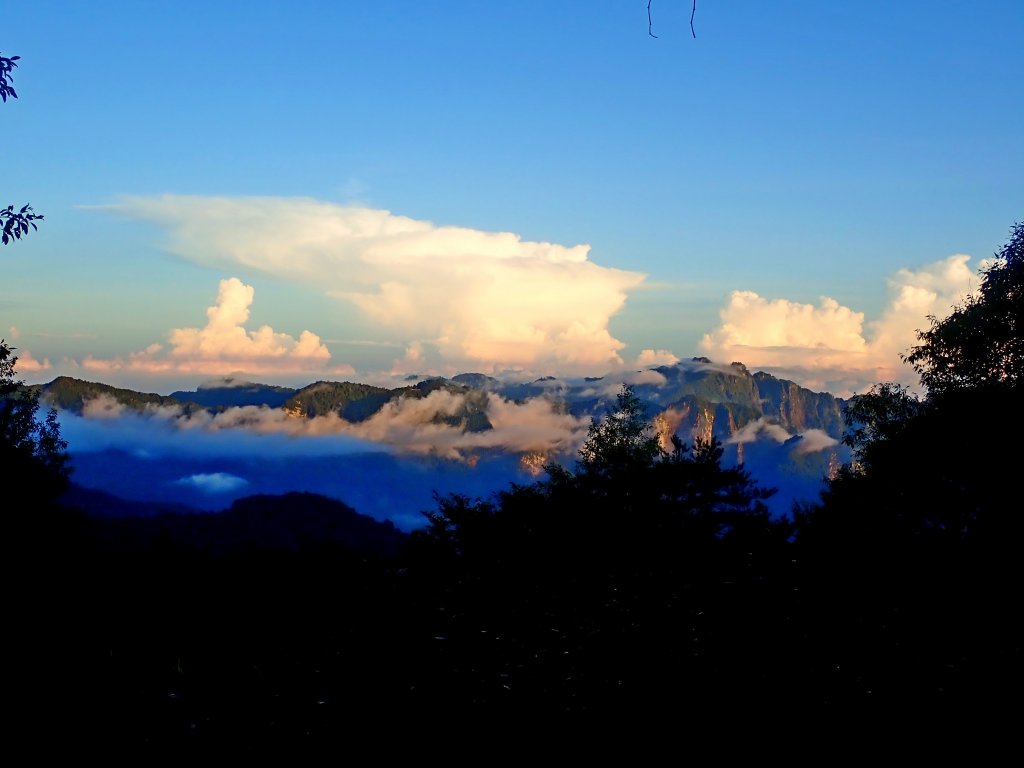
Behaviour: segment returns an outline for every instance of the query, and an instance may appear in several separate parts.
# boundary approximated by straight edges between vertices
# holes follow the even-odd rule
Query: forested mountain
[[[361,422],[376,414],[387,404],[405,398],[422,399],[439,390],[464,398],[464,404],[453,412],[437,413],[436,422],[463,428],[467,431],[481,431],[490,427],[485,414],[486,400],[483,392],[455,381],[437,377],[431,377],[410,385],[392,389],[376,386],[346,382],[332,382],[320,381],[300,389],[281,406],[289,413],[310,418],[332,414],[350,422]]]
[[[142,393],[123,388],[118,388],[101,383],[86,381],[61,375],[45,385],[35,385],[33,389],[47,406],[80,414],[88,401],[105,397],[130,410],[141,411],[150,407],[176,407],[188,412],[199,407],[196,403],[170,396],[165,396],[153,393]]]

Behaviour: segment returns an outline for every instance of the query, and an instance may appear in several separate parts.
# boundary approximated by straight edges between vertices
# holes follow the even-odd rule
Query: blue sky
[[[690,35],[688,2],[653,0],[651,38],[645,2],[412,3],[40,2],[5,7],[0,54],[22,56],[14,77],[19,99],[0,105],[4,155],[0,192],[4,205],[31,203],[46,219],[26,240],[3,247],[0,332],[22,355],[18,371],[31,382],[64,374],[162,393],[234,372],[268,383],[299,384],[323,378],[369,381],[415,373],[603,374],[696,355],[746,363],[840,395],[863,390],[871,381],[914,377],[897,359],[930,314],[940,314],[976,282],[976,271],[1024,216],[1024,105],[1020,102],[1024,2],[700,2]]]

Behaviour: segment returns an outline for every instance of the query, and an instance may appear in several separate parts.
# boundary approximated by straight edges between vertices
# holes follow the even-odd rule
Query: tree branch
[[[659,36],[653,34],[652,28],[651,5],[652,0],[648,0],[647,8],[649,27],[649,36],[656,38]],[[690,21],[691,33],[694,39],[696,38],[694,26],[694,21],[696,6],[696,0],[693,0],[692,5],[691,17]]]

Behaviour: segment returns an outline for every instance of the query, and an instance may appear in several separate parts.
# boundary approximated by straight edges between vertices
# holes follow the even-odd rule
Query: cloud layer
[[[560,412],[548,398],[536,397],[519,403],[488,393],[485,412],[492,429],[473,433],[443,422],[443,418],[466,411],[466,396],[437,389],[425,398],[401,398],[388,403],[370,418],[360,422],[348,422],[333,413],[313,418],[295,417],[284,410],[253,406],[232,407],[216,413],[201,411],[186,416],[179,407],[149,407],[141,413],[129,410],[108,395],[86,401],[81,418],[66,417],[84,446],[90,449],[115,447],[116,443],[104,442],[112,436],[144,430],[150,435],[150,451],[160,451],[165,444],[179,450],[178,441],[189,441],[188,435],[205,436],[195,444],[231,453],[231,435],[264,438],[263,450],[282,454],[295,450],[321,454],[386,451],[461,459],[481,449],[546,454],[574,454],[585,438],[590,421]],[[104,422],[115,427],[111,431],[94,428]],[[289,447],[281,444],[282,438],[290,441]]]
[[[644,282],[644,274],[599,266],[588,259],[589,246],[525,241],[515,234],[439,225],[392,214],[388,211],[301,199],[164,196],[153,198],[129,198],[107,208],[118,213],[159,223],[170,232],[170,249],[182,257],[207,266],[229,269],[242,265],[287,280],[301,282],[353,305],[368,319],[407,342],[425,342],[436,347],[449,366],[493,371],[505,368],[556,368],[561,371],[592,370],[618,366],[623,344],[608,332],[609,319],[623,307],[629,291]]]
[[[703,337],[699,345],[703,353],[717,361],[735,361],[801,382],[805,386],[843,396],[864,391],[878,381],[898,381],[915,388],[919,381],[911,368],[902,363],[900,356],[917,342],[916,330],[927,327],[929,315],[943,317],[977,285],[977,274],[968,267],[969,255],[955,255],[916,270],[902,269],[888,280],[889,301],[878,319],[865,324],[864,314],[845,307],[832,298],[822,297],[817,306],[783,299],[767,299],[751,291],[733,291],[720,312],[720,324]]]

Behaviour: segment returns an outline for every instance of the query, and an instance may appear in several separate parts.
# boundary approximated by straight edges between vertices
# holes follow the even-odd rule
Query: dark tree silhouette
[[[31,491],[36,500],[57,497],[65,488],[68,476],[66,442],[61,436],[56,410],[51,409],[41,421],[37,416],[40,407],[37,394],[16,378],[15,367],[17,360],[12,347],[8,347],[5,340],[0,340],[0,469],[3,473],[5,484],[14,482]]]
[[[979,290],[968,297],[943,320],[930,317],[931,327],[918,333],[919,344],[904,357],[914,368],[931,397],[938,397],[957,390],[970,389],[987,389],[993,386],[1020,387],[1024,380],[1024,265],[1024,223],[1015,223],[1011,229],[1010,239],[995,255],[995,262],[982,271]]]
[[[18,66],[16,62],[20,59],[21,56],[5,57],[0,53],[0,99],[6,103],[8,97],[17,98],[17,94],[13,87],[13,69]]]
[[[593,421],[589,427],[587,439],[579,450],[579,467],[582,472],[592,475],[604,475],[617,472],[627,472],[631,469],[647,467],[654,463],[662,454],[658,439],[646,417],[645,408],[640,400],[629,387],[624,385],[618,394],[616,407],[608,412],[603,419]]]
[[[740,652],[735,644],[746,632],[738,626],[772,605],[755,587],[783,564],[788,525],[770,520],[762,500],[769,492],[757,487],[741,468],[721,467],[722,449],[717,442],[700,443],[692,449],[676,439],[672,451],[664,452],[633,391],[624,385],[613,408],[600,420],[595,420],[572,468],[549,463],[546,478],[529,485],[515,485],[487,500],[455,495],[439,498],[436,510],[427,513],[428,526],[414,534],[412,581],[424,592],[411,602],[424,607],[423,625],[436,649],[415,686],[426,697],[444,696],[455,706],[559,712],[626,712],[652,707],[671,691],[672,707],[679,710],[744,689],[755,697],[751,667],[760,667],[773,642]]]
[[[1019,656],[1024,638],[1005,608],[1019,601],[1019,586],[1024,579],[1018,549],[1024,532],[1023,519],[1011,500],[1020,496],[1018,453],[1013,446],[1024,429],[1021,382],[1024,252],[1024,227],[1017,223],[994,263],[982,272],[981,287],[942,320],[930,317],[931,327],[918,333],[919,344],[903,359],[914,367],[927,394],[920,400],[895,383],[880,384],[848,405],[846,442],[855,450],[855,461],[830,481],[818,504],[796,513],[797,553],[805,595],[823,606],[815,618],[812,637],[846,638],[827,651],[837,671],[836,684],[853,696],[870,696],[879,702],[982,703],[995,697],[996,684],[1015,687],[1021,683]]]
[[[867,393],[854,396],[845,406],[844,417],[847,427],[842,441],[854,450],[853,471],[863,471],[870,462],[872,448],[879,442],[894,438],[914,418],[922,414],[926,405],[916,396],[909,393],[909,388],[892,382],[875,384]]]

